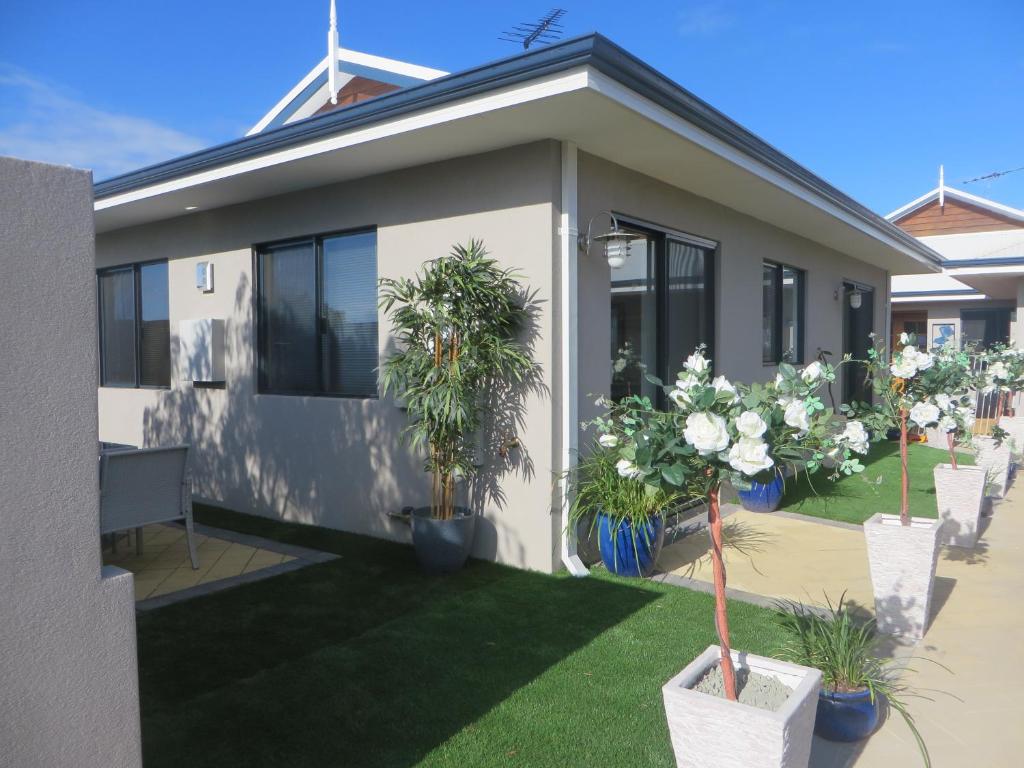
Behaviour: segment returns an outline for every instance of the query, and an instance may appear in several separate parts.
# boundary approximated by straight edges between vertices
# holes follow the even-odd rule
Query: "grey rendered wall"
[[[892,304],[893,313],[923,311],[927,312],[929,340],[933,335],[933,324],[950,324],[954,326],[955,337],[958,344],[962,342],[961,327],[961,309],[976,310],[996,308],[1007,308],[1017,311],[1019,316],[1019,305],[1012,301],[987,299],[981,301],[903,302]],[[1017,322],[1011,322],[1011,338],[1021,345],[1021,340],[1019,335],[1020,327]]]
[[[96,321],[91,173],[0,157],[0,283],[3,293],[0,309],[0,539],[0,764],[20,768],[109,768],[141,765],[133,584],[130,572],[100,567],[94,336]]]
[[[391,401],[260,395],[255,385],[252,248],[255,243],[358,227],[378,227],[378,274],[392,277],[409,276],[427,260],[447,253],[453,243],[480,237],[502,264],[517,267],[539,300],[533,332],[534,354],[543,369],[541,388],[524,396],[520,429],[524,449],[512,451],[507,461],[488,450],[481,493],[474,504],[485,512],[478,528],[475,555],[545,572],[554,568],[557,540],[551,514],[551,489],[554,466],[551,393],[554,370],[552,205],[558,186],[558,144],[544,142],[264,200],[99,236],[97,261],[100,266],[150,259],[169,258],[171,336],[182,319],[209,317],[225,319],[227,381],[225,390],[195,389],[175,372],[170,391],[99,388],[100,434],[107,440],[152,446],[182,439],[194,445],[197,494],[238,510],[405,541],[409,528],[389,518],[386,512],[426,502],[429,488],[419,457],[398,444],[405,417]],[[194,287],[194,266],[200,259],[214,262],[215,292],[204,295]],[[392,341],[381,314],[380,351],[383,358],[392,348]],[[176,366],[176,344],[172,338],[172,366]]]
[[[715,363],[717,372],[746,383],[774,378],[777,368],[761,364],[762,262],[767,259],[807,270],[806,303],[805,361],[811,362],[821,348],[832,352],[837,363],[843,348],[843,304],[833,296],[847,279],[875,288],[875,331],[884,339],[888,277],[886,272],[721,205],[588,154],[579,153],[579,218],[581,230],[592,216],[605,209],[719,242],[716,264]],[[609,267],[597,251],[591,256],[581,255],[579,264],[580,416],[584,420],[595,416],[591,394],[610,391],[610,338]],[[606,215],[597,221],[607,227]]]

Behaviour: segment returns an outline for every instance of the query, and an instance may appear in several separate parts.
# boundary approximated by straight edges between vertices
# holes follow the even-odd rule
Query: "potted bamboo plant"
[[[382,391],[395,394],[407,411],[408,425],[404,434],[411,443],[426,454],[424,467],[432,476],[431,503],[414,509],[411,519],[413,544],[421,566],[430,571],[443,572],[461,569],[472,547],[477,514],[460,500],[462,486],[471,481],[478,468],[476,436],[482,425],[490,392],[528,384],[537,369],[527,346],[519,339],[529,316],[528,301],[514,271],[501,268],[487,253],[482,242],[474,240],[467,245],[456,245],[449,255],[430,261],[414,279],[380,279],[380,304],[391,320],[398,349],[381,367]]]
[[[739,487],[748,486],[750,479],[773,467],[790,464],[804,472],[818,469],[828,451],[837,454],[834,474],[852,474],[861,468],[845,437],[836,432],[831,413],[814,393],[831,371],[805,379],[791,366],[784,366],[781,382],[745,387],[712,375],[710,362],[699,349],[689,357],[674,386],[664,387],[672,407],[668,412],[655,412],[646,401],[636,398],[617,420],[619,427],[605,432],[616,439],[606,441],[620,472],[652,494],[667,492],[706,501],[714,576],[715,626],[720,644],[711,646],[663,687],[663,699],[673,746],[679,765],[768,767],[807,766],[820,673],[816,670],[732,650],[729,635],[720,493],[722,483],[728,481]]]
[[[913,337],[904,334],[901,340],[905,345],[886,363],[883,347],[873,346],[869,351],[867,368],[878,403],[873,406],[858,402],[842,408],[849,414],[860,417],[876,435],[884,435],[893,425],[899,429],[900,471],[900,503],[898,515],[882,512],[876,513],[864,523],[878,630],[916,640],[923,636],[928,624],[942,522],[936,519],[911,517],[909,509],[908,440],[908,424],[912,423],[923,428],[940,420],[940,408],[932,402],[935,356],[916,348]]]

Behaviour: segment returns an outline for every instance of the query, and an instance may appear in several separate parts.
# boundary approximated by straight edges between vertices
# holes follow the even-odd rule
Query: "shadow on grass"
[[[237,529],[340,553],[340,559],[138,616],[144,756],[147,767],[173,766],[410,766],[474,723],[506,698],[663,595],[650,586],[605,578],[574,579],[514,570],[474,561],[462,572],[446,577],[425,577],[417,568],[411,548],[347,534],[244,518],[227,520]],[[200,513],[203,522],[225,524],[225,513]]]

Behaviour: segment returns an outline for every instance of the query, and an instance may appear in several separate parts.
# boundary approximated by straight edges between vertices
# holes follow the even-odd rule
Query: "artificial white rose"
[[[1005,381],[1009,378],[1009,372],[1006,366],[1003,362],[999,361],[990,365],[987,372],[990,379],[997,379]]]
[[[809,417],[805,403],[801,400],[791,400],[785,407],[784,421],[788,425],[801,431],[807,431],[809,428]]]
[[[951,416],[947,415],[941,418],[938,423],[938,428],[944,432],[952,432],[956,430],[958,426],[956,419]]]
[[[760,438],[764,434],[767,429],[767,425],[760,415],[753,411],[745,411],[735,420],[737,430],[743,437],[754,439]]]
[[[815,361],[804,368],[801,374],[802,380],[807,384],[813,384],[819,381],[824,375],[824,369],[820,362]]]
[[[726,392],[731,393],[732,396],[729,402],[734,403],[739,399],[737,392],[733,384],[728,381],[723,375],[721,375],[712,379],[711,386],[713,386],[717,393]]]
[[[862,454],[867,454],[869,449],[869,437],[867,432],[862,423],[856,420],[847,422],[844,431],[839,439],[846,444],[852,451]]]
[[[619,358],[614,362],[613,367],[613,371],[616,373],[621,373],[626,367],[628,361],[624,358]]]
[[[618,474],[622,477],[632,479],[636,479],[640,477],[642,473],[641,472],[635,463],[626,459],[622,459],[617,462],[616,467]]]
[[[914,356],[914,362],[918,371],[923,371],[931,368],[934,363],[934,357],[931,353],[916,351],[915,349]]]
[[[923,428],[935,423],[939,420],[941,414],[939,409],[935,404],[927,402],[919,402],[912,407],[909,414],[909,419],[918,426]]]
[[[900,334],[900,343],[905,345],[909,343],[910,337],[908,333],[904,332]]]
[[[777,373],[775,378],[775,382],[776,386],[778,386],[784,383],[785,379],[782,373]]]
[[[890,371],[892,375],[902,379],[908,379],[913,377],[917,372],[916,360],[910,356],[902,355],[890,365]]]
[[[679,408],[684,408],[690,404],[690,397],[687,391],[682,389],[673,389],[668,394],[669,399],[673,401]]]
[[[687,418],[684,439],[703,455],[715,454],[724,451],[729,445],[729,435],[726,422],[722,417],[716,414],[700,412],[690,414]]]
[[[698,351],[688,356],[684,364],[684,368],[698,374],[707,370],[709,366],[707,359]]]
[[[958,410],[960,417],[964,424],[965,429],[971,429],[976,421],[975,412],[975,405],[960,407]]]
[[[598,439],[599,444],[606,448],[613,448],[617,446],[619,442],[619,438],[613,434],[602,434]]]
[[[943,393],[935,395],[934,400],[937,406],[943,411],[947,411],[956,406],[953,400],[949,395]]]
[[[748,476],[752,476],[773,466],[774,462],[768,455],[768,446],[763,440],[744,437],[737,441],[729,451],[729,464],[736,470]]]

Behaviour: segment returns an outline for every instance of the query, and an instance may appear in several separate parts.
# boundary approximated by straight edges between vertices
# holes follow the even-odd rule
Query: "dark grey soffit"
[[[585,65],[590,66],[807,189],[937,265],[942,261],[919,241],[831,185],[685,89],[600,34],[592,33],[386,94],[343,109],[310,117],[278,128],[206,149],[94,184],[95,197],[99,199],[206,170],[428,108]]]
[[[899,297],[910,298],[908,297],[921,298],[943,296],[983,295],[983,292],[972,289],[953,289],[951,290],[904,291],[894,291],[891,293],[892,297]]]

